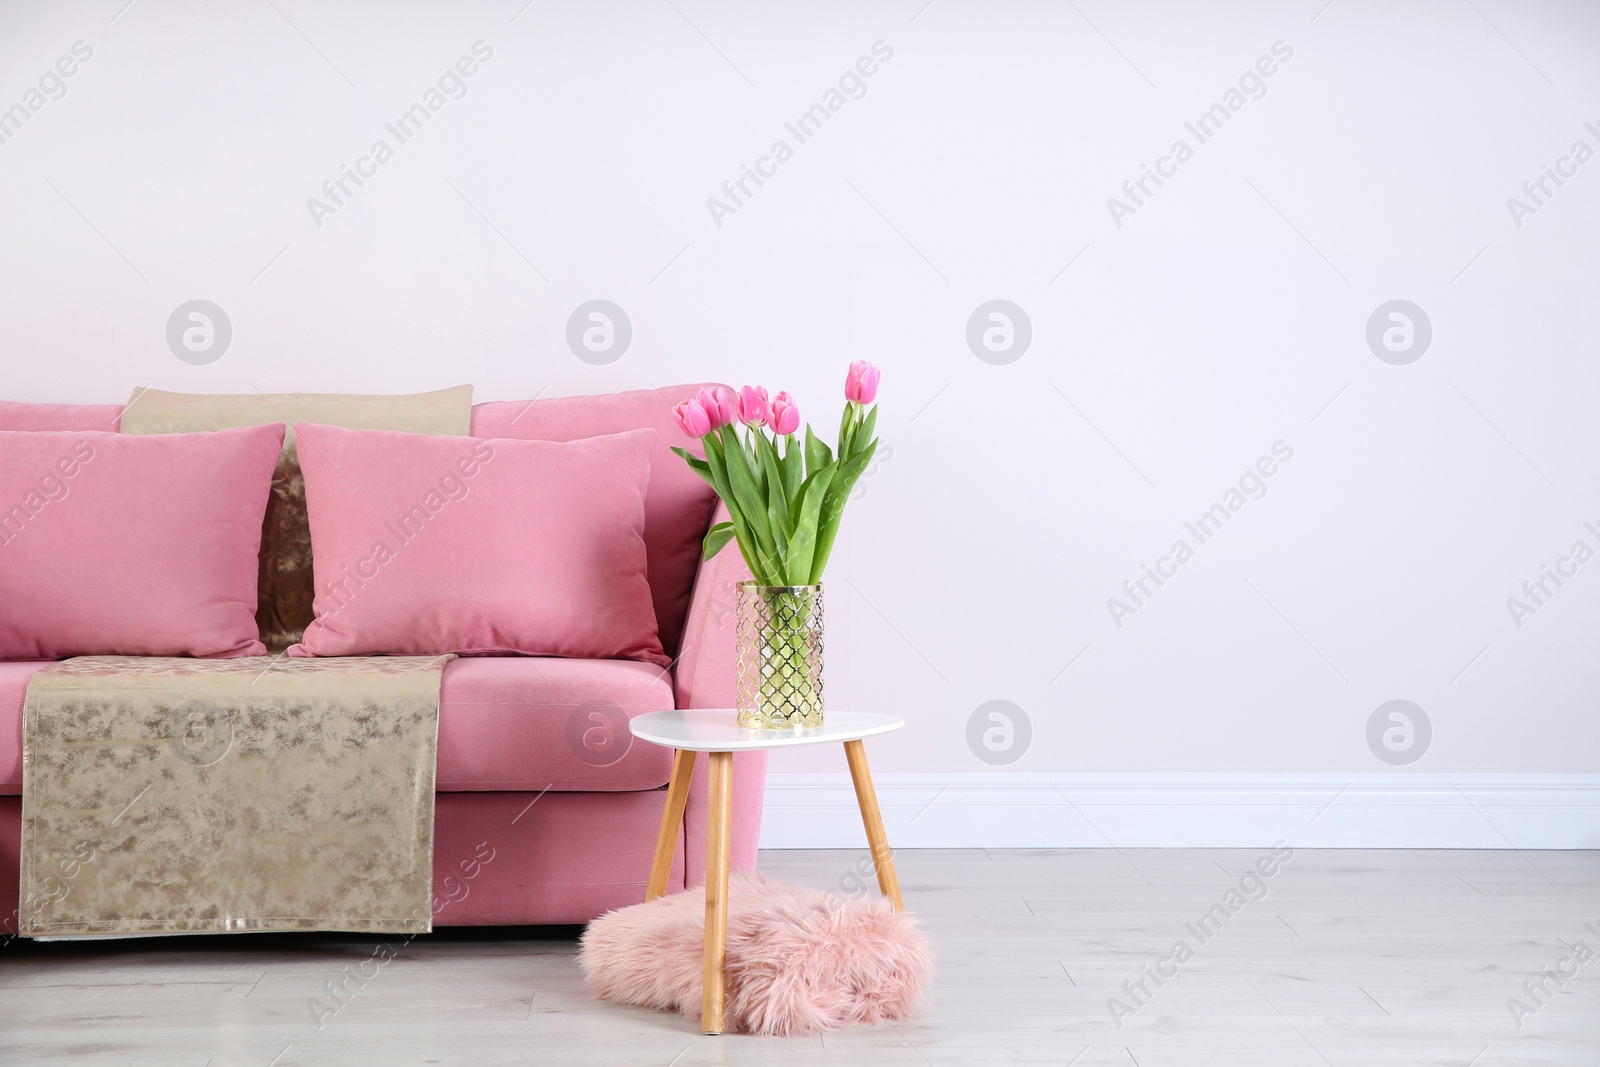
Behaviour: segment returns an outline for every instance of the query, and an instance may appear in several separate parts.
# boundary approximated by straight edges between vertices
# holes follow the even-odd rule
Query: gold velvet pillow
[[[304,483],[296,453],[293,423],[299,421],[356,429],[382,429],[425,434],[466,436],[470,434],[472,386],[460,386],[432,392],[408,395],[270,394],[224,395],[183,394],[151,389],[136,389],[122,415],[121,432],[136,434],[185,433],[284,422],[288,428],[275,474],[263,526],[256,616],[261,640],[274,654],[301,640],[303,631],[313,618],[313,568]]]

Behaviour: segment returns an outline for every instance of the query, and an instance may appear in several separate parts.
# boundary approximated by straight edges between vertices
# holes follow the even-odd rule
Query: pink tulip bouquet
[[[736,396],[723,386],[707,387],[674,410],[683,432],[702,441],[704,460],[681,448],[673,449],[714,489],[729,509],[731,521],[714,525],[704,540],[704,558],[710,560],[731,539],[736,541],[754,579],[765,586],[806,586],[818,583],[829,558],[848,496],[875,453],[875,400],[881,372],[871,364],[861,360],[850,364],[845,387],[846,401],[835,451],[805,426],[803,445],[798,435],[801,425],[799,410],[787,391],[770,398],[765,387],[745,386]]]

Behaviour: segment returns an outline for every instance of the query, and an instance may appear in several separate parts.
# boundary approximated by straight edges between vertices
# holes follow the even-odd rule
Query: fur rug
[[[931,950],[913,918],[879,897],[831,900],[821,891],[788,885],[754,872],[730,878],[726,976],[725,1025],[730,1032],[796,1036],[863,1023],[904,1019],[916,1013],[935,969]],[[703,886],[611,912],[593,921],[582,936],[580,962],[591,989],[599,998],[698,1017],[701,1007],[705,896]]]

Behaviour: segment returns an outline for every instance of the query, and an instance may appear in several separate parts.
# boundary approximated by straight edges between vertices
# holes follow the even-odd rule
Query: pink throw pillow
[[[699,443],[683,434],[672,408],[708,383],[663,386],[620,393],[478,403],[472,409],[471,434],[476,437],[550,441],[566,441],[645,428],[655,429],[659,436],[645,501],[646,516],[644,532],[650,581],[662,645],[670,655],[677,650],[701,560],[702,544],[716,504],[715,494],[670,448],[677,444],[699,453]]]
[[[414,434],[297,423],[295,429],[306,487],[315,579],[314,620],[289,655],[530,654],[585,658],[631,658],[666,665],[653,612],[643,537],[644,503],[656,433],[640,430],[561,443]]]
[[[207,433],[135,436],[93,431],[0,431],[0,659],[57,659],[79,654],[227,657],[263,654],[254,619],[261,524],[283,434],[282,424]]]

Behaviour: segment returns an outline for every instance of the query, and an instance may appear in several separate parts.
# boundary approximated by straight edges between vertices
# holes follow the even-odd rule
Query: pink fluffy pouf
[[[933,955],[915,920],[882,898],[831,900],[821,891],[788,885],[755,872],[730,878],[726,964],[725,1027],[732,1032],[795,1036],[857,1024],[908,1018],[917,1011],[934,971]],[[703,886],[611,912],[593,921],[582,936],[580,962],[595,996],[631,1005],[680,1012],[697,1019],[701,1010],[705,896]]]

